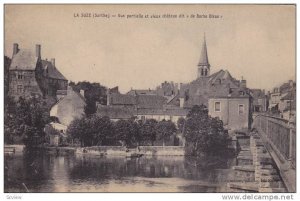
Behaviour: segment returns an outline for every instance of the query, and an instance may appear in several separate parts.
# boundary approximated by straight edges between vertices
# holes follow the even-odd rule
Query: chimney
[[[52,66],[55,67],[55,58],[52,58],[51,61]]]
[[[110,105],[110,90],[111,89],[107,88],[107,105]]]
[[[180,108],[183,108],[184,106],[184,99],[186,98],[183,97],[181,97],[179,98],[180,102]]]
[[[176,94],[178,94],[179,90],[178,86],[178,82],[177,84],[176,82],[174,86]]]
[[[248,87],[246,85],[246,80],[242,79],[240,82],[240,87],[244,88]]]
[[[18,53],[19,49],[19,45],[16,43],[14,43],[13,46],[13,56]]]
[[[182,89],[183,83],[180,83],[179,88],[180,91]]]
[[[42,58],[41,57],[41,45],[40,44],[36,44],[36,57]]]
[[[265,89],[262,90],[263,95],[267,95],[265,93]]]
[[[80,93],[84,98],[84,90],[83,91],[81,88]]]

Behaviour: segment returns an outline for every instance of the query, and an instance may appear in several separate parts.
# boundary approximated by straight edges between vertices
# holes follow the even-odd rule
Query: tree
[[[165,146],[165,141],[170,139],[170,135],[171,137],[176,131],[177,130],[175,124],[169,120],[168,121],[164,120],[163,120],[159,122],[158,122],[156,126],[156,130],[157,134],[159,140],[163,140],[163,146]]]
[[[180,117],[177,122],[177,126],[180,133],[183,133],[184,132],[185,120],[183,117]]]
[[[125,142],[126,147],[127,146],[131,146],[136,143],[139,139],[139,133],[138,124],[133,120],[120,120],[116,122],[114,126],[115,127],[116,139]]]
[[[96,113],[97,109],[96,104],[96,102],[90,99],[86,99],[86,104],[84,108],[84,113],[85,111],[86,116],[89,116]]]
[[[95,114],[91,116],[90,121],[92,122],[91,126],[93,129],[93,134],[95,142],[94,145],[103,145],[103,142],[104,144],[106,140],[114,138],[113,133],[114,135],[114,127],[113,122],[108,118],[110,117],[101,117]]]
[[[207,154],[213,154],[218,152],[222,152],[227,147],[228,141],[228,136],[227,132],[223,129],[223,122],[217,118],[213,118],[208,115],[208,111],[205,105],[199,106],[194,106],[187,116],[184,134],[186,138],[186,153],[189,155],[200,155],[204,153]]]
[[[15,104],[13,109],[8,110],[5,119],[5,136],[18,136],[22,137],[24,144],[29,147],[34,146],[44,141],[45,134],[43,130],[45,126],[50,120],[49,112],[47,108],[46,104],[44,100],[35,98],[25,99],[21,97]]]
[[[5,103],[7,100],[6,100],[8,95],[9,85],[9,68],[11,63],[11,59],[9,57],[5,56],[4,57],[4,99]]]
[[[156,129],[157,121],[153,119],[148,119],[140,125],[140,127],[141,137],[142,141],[146,142],[147,141],[151,141],[151,145],[153,146],[156,139],[156,133],[157,135]]]
[[[77,118],[72,121],[68,127],[67,131],[68,135],[70,135],[72,139],[76,139],[80,141],[82,147],[87,146],[89,142],[88,142],[90,137],[91,139],[92,137],[88,131],[90,125],[89,124],[86,117],[81,117],[83,118]]]
[[[105,140],[112,137],[112,134],[114,130],[113,125],[109,118],[107,117],[101,117],[97,115],[92,115],[88,117],[83,117],[79,119],[74,119],[69,126],[67,130],[67,133],[73,138],[71,139],[76,139],[80,141],[81,142],[81,146],[87,146],[102,145]]]

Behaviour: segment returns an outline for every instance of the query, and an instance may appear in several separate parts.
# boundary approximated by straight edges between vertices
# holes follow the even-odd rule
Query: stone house
[[[153,94],[149,95],[139,94],[138,93],[133,95],[129,94],[108,93],[107,100],[108,100],[106,106],[98,104],[97,107],[97,113],[102,116],[107,116],[114,121],[122,119],[126,119],[135,118],[138,120],[154,119],[158,121],[165,120],[170,120],[176,124],[177,124],[177,120],[181,117],[185,118],[187,114],[188,110],[184,108],[174,107],[168,105],[168,101],[165,97]]]
[[[268,100],[267,95],[266,95],[264,90],[258,89],[251,89],[250,91],[252,98],[253,102],[252,103],[253,108],[253,112],[266,112],[268,108]]]
[[[288,107],[289,107],[291,101],[296,101],[296,84],[294,81],[290,80],[288,82],[284,83],[278,87],[273,88],[272,92],[270,93],[269,94],[269,107],[268,109],[272,111],[276,111],[282,113]]]
[[[68,126],[75,118],[79,118],[83,116],[84,114],[84,109],[86,105],[85,99],[82,93],[79,93],[75,91],[70,87],[69,86],[66,95],[58,100],[51,108],[50,111],[50,116],[52,117],[56,117],[62,125]]]
[[[13,52],[12,59],[9,70],[9,95],[13,97],[16,100],[21,96],[25,98],[35,96],[46,98],[51,98],[55,100],[57,90],[66,90],[68,85],[68,81],[59,71],[55,63],[55,59],[51,59],[51,61],[43,60],[41,56],[41,45],[36,45],[35,53],[31,50],[27,49],[19,49],[19,45],[15,43],[13,46]]]
[[[231,130],[242,129],[246,129],[250,128],[251,120],[251,97],[245,89],[241,88],[233,89],[224,90],[220,93],[215,94],[209,98],[208,107],[209,114],[213,117],[219,117],[219,119],[223,121],[223,125],[227,128]]]

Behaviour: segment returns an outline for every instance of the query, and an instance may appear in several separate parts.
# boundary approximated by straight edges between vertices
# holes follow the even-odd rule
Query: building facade
[[[84,99],[83,95],[75,91],[70,87],[68,87],[67,94],[63,97],[55,104],[54,104],[50,110],[50,116],[52,117],[56,117],[61,124],[67,126],[76,118],[80,118],[81,117],[85,114],[84,112],[84,108],[86,105],[85,99]]]
[[[223,121],[223,125],[227,128],[231,130],[242,129],[246,129],[250,128],[251,118],[251,114],[250,110],[251,106],[251,98],[249,94],[243,89],[234,89],[233,91],[229,91],[227,95],[219,95],[217,94],[209,99],[208,108],[209,114],[213,117],[217,117]]]
[[[55,64],[55,59],[51,59],[51,61],[46,60],[42,60],[41,53],[41,45],[36,45],[35,52],[31,50],[27,49],[19,49],[19,45],[15,43],[13,46],[13,52],[12,59],[9,70],[9,95],[13,97],[16,101],[20,97],[28,98],[33,96],[37,97],[52,98],[56,98],[56,90],[66,90],[68,85],[68,80],[60,73]]]
[[[266,112],[268,109],[268,100],[267,95],[266,95],[264,90],[258,89],[251,89],[250,91],[253,101],[252,106],[253,106],[252,110],[254,111],[252,112]]]

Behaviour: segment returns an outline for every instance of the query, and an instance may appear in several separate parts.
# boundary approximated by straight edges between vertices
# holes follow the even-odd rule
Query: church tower
[[[208,77],[210,74],[210,65],[208,59],[207,50],[206,41],[205,34],[204,36],[204,40],[202,46],[201,54],[200,56],[200,60],[198,64],[198,78],[203,77]]]

